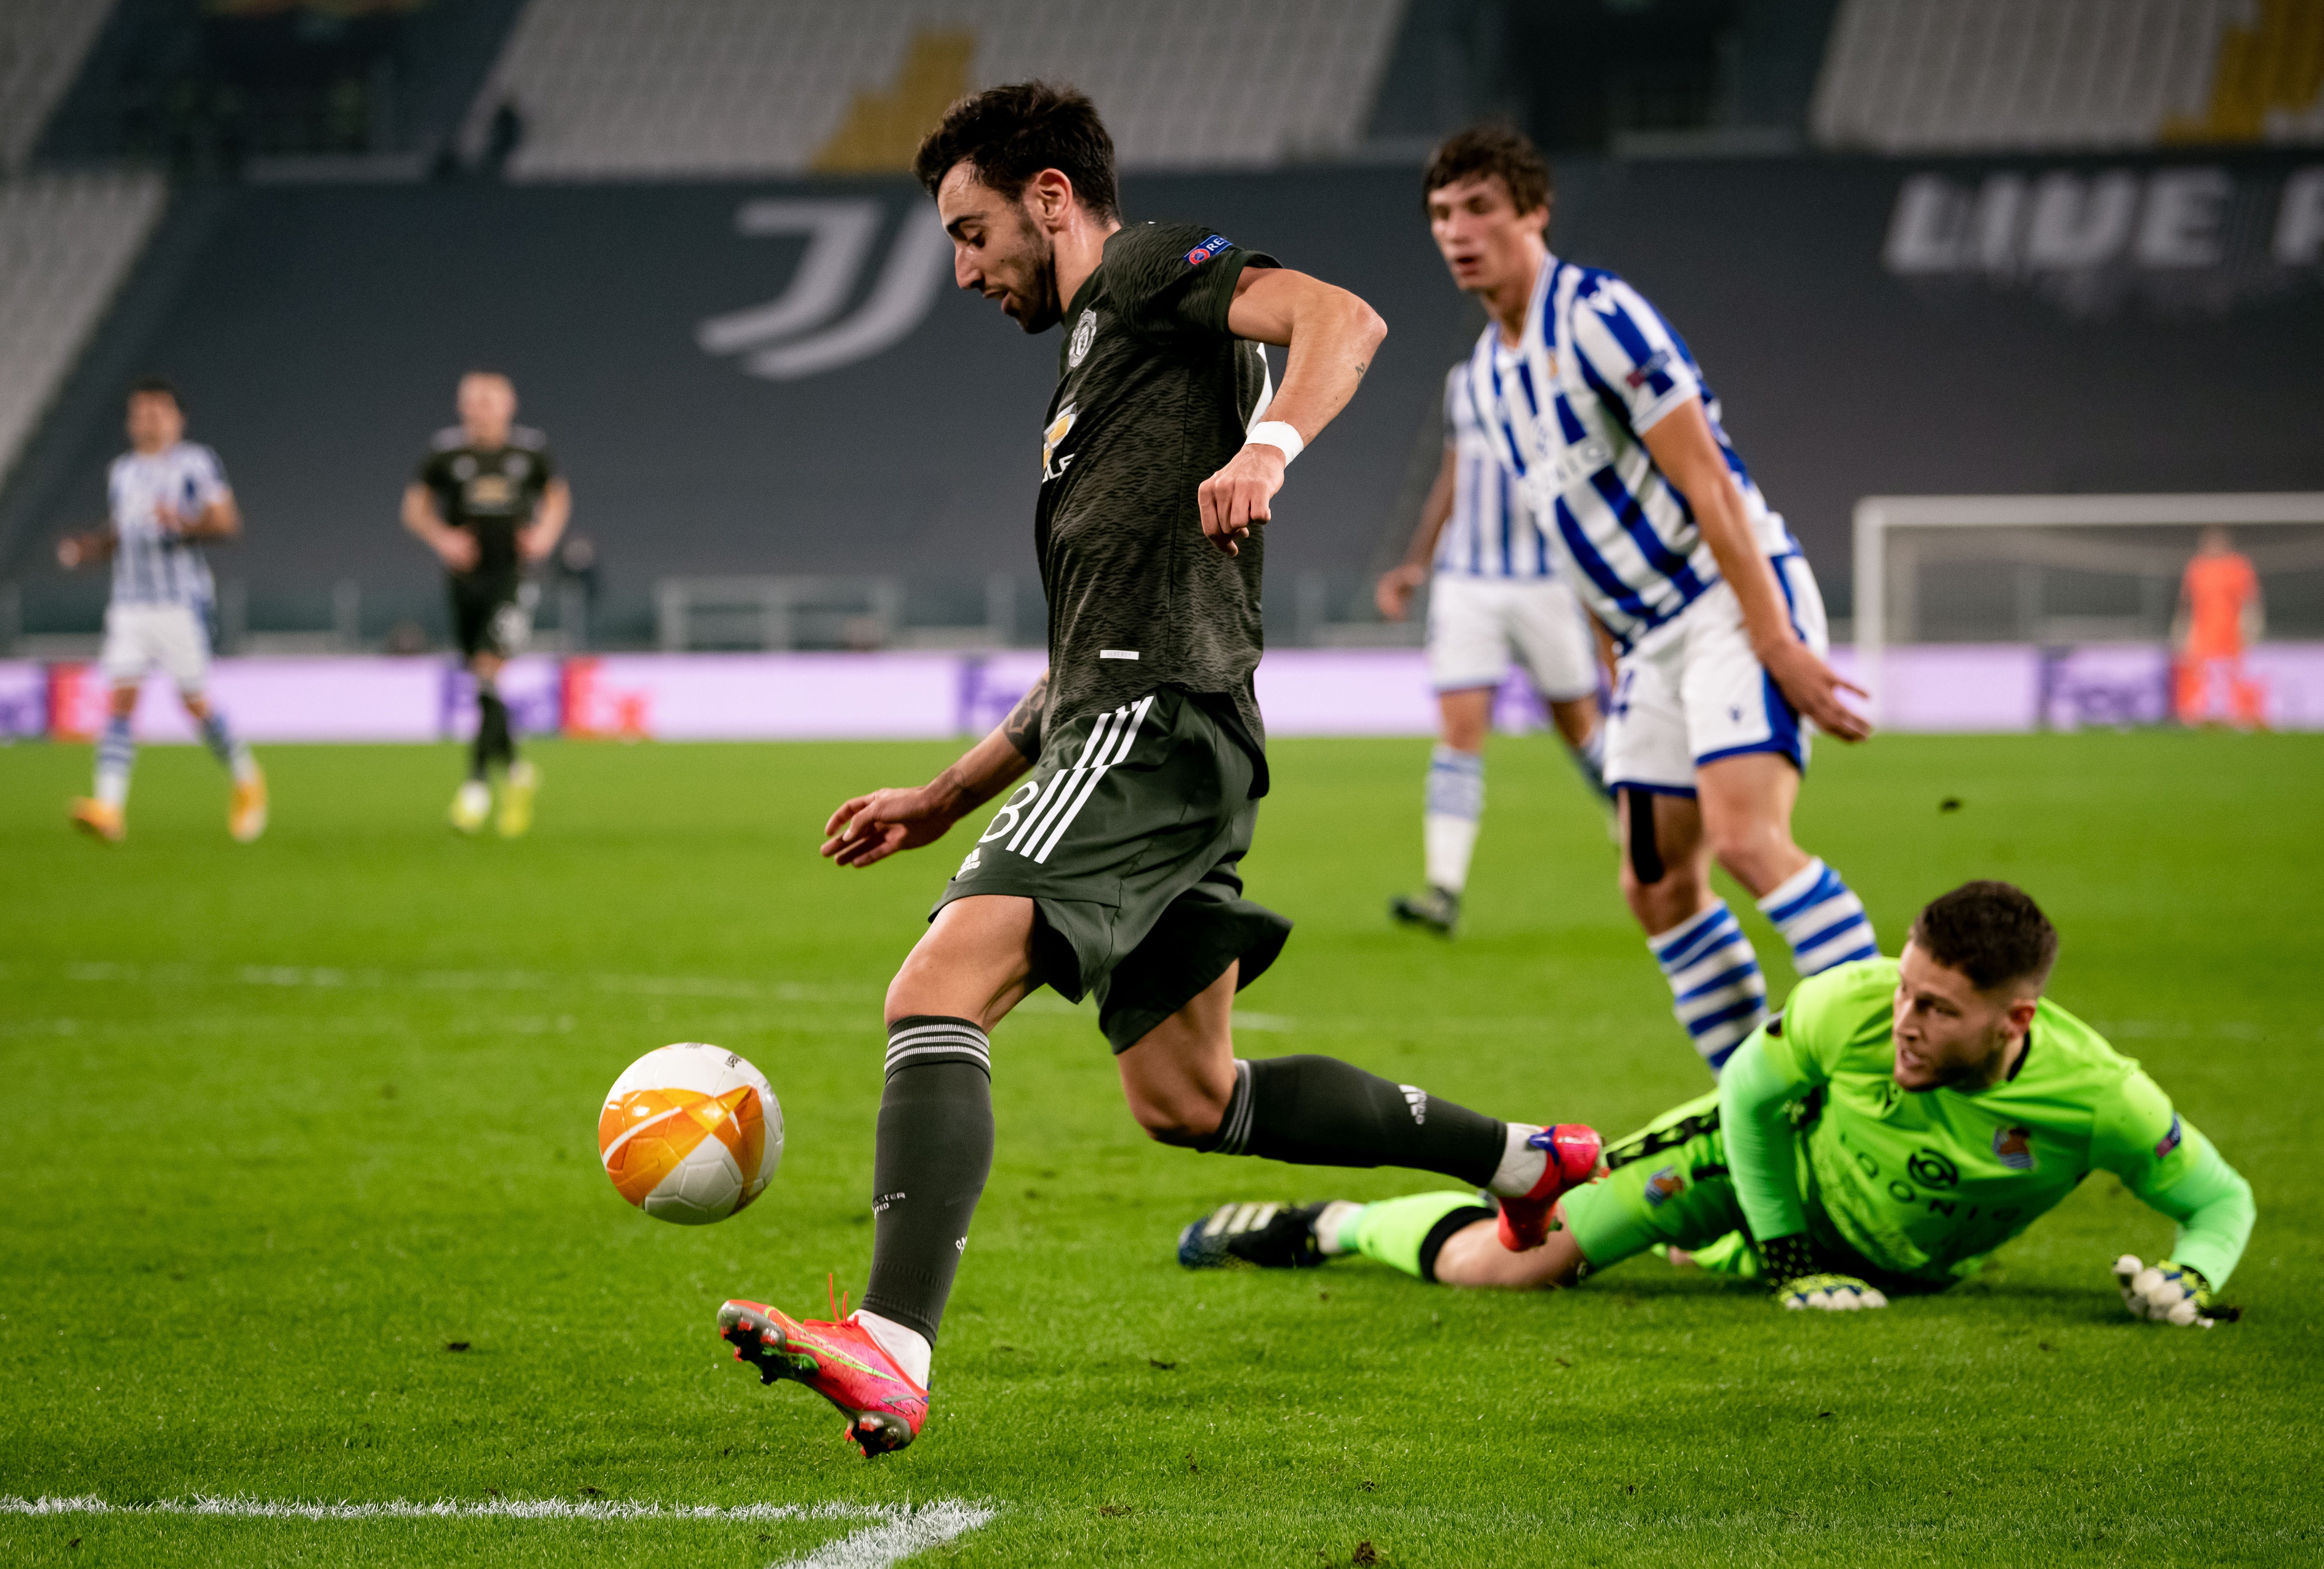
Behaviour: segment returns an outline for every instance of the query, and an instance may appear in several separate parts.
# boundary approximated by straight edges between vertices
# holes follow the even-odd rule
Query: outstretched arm
[[[59,564],[68,570],[111,558],[118,547],[117,533],[109,523],[97,530],[65,536],[57,542],[56,554]]]
[[[2178,1223],[2172,1260],[2198,1271],[2209,1289],[2222,1288],[2241,1258],[2255,1220],[2255,1204],[2249,1183],[2227,1162],[2204,1134],[2176,1113],[2165,1094],[2143,1072],[2132,1075],[2098,1107],[2093,1128],[2091,1163],[2112,1172],[2144,1203]]]
[[[1360,297],[1308,275],[1282,268],[1246,267],[1238,277],[1228,315],[1228,328],[1236,337],[1288,348],[1284,379],[1265,412],[1266,422],[1290,424],[1302,443],[1312,442],[1352,397],[1387,330],[1384,321]],[[1268,521],[1271,497],[1281,486],[1289,456],[1282,447],[1256,441],[1246,444],[1227,465],[1199,486],[1198,499],[1204,532],[1225,554],[1236,554],[1253,524]]]
[[[926,786],[910,789],[890,788],[847,800],[827,820],[820,854],[843,866],[866,867],[901,850],[919,847],[942,837],[953,824],[1025,773],[1038,759],[1048,706],[1049,679],[1047,671],[996,728]]]
[[[1438,474],[1425,499],[1421,517],[1401,562],[1382,576],[1376,586],[1376,604],[1385,619],[1402,622],[1408,613],[1412,595],[1426,579],[1439,537],[1452,511],[1457,481],[1458,448],[1448,442]]]

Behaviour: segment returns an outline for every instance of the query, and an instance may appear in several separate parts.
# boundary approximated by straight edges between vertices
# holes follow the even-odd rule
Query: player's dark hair
[[[1443,187],[1480,177],[1498,177],[1508,191],[1517,212],[1522,215],[1548,207],[1553,191],[1552,173],[1545,159],[1532,141],[1511,123],[1497,120],[1475,125],[1455,134],[1437,147],[1424,176],[1424,210],[1429,195]]]
[[[2032,982],[2037,989],[2047,980],[2060,943],[2056,930],[2029,894],[2010,883],[1996,881],[1970,881],[1932,900],[1919,913],[1909,933],[1909,940],[1937,963],[1964,975],[1980,991],[1988,992],[2013,983]]]
[[[1015,201],[1032,179],[1045,170],[1056,169],[1067,177],[1081,205],[1102,221],[1118,217],[1119,201],[1113,143],[1089,97],[1074,88],[1037,80],[995,87],[955,101],[921,142],[913,164],[915,175],[933,197],[950,169],[964,160],[972,163],[978,180],[1003,198]]]
[[[144,375],[137,378],[131,383],[126,396],[131,399],[143,395],[167,396],[183,411],[185,406],[183,397],[175,384],[167,379],[157,375]]]

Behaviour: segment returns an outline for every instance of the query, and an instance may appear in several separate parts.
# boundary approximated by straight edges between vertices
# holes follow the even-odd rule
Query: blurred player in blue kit
[[[1604,734],[1597,699],[1600,672],[1595,632],[1576,595],[1559,577],[1549,538],[1489,443],[1464,362],[1447,374],[1443,459],[1403,561],[1380,577],[1375,592],[1379,609],[1390,621],[1403,620],[1416,588],[1429,583],[1427,645],[1431,680],[1438,697],[1442,729],[1427,776],[1424,825],[1426,891],[1393,900],[1390,913],[1399,921],[1450,936],[1457,923],[1484,806],[1484,747],[1497,693],[1513,660],[1524,669],[1585,778],[1602,796]]]
[[[263,772],[207,695],[215,587],[203,551],[206,543],[238,537],[242,520],[218,457],[208,447],[185,440],[186,416],[175,386],[156,377],[134,383],[126,400],[130,451],[115,459],[108,473],[109,522],[105,529],[60,540],[57,559],[69,569],[109,558],[113,575],[99,665],[110,689],[106,724],[99,742],[92,795],[72,802],[69,817],[76,826],[104,843],[119,843],[125,837],[127,798],[135,748],[131,725],[143,679],[157,666],[170,676],[209,748],[233,776],[227,826],[236,842],[254,842],[267,826],[268,799]]]

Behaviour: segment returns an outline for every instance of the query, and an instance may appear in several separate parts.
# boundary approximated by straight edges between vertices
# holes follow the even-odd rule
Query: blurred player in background
[[[1488,440],[1463,362],[1447,375],[1444,402],[1446,438],[1443,462],[1403,561],[1378,580],[1375,601],[1387,620],[1403,621],[1415,589],[1429,581],[1428,654],[1442,726],[1427,777],[1424,821],[1426,892],[1391,900],[1394,918],[1450,936],[1458,920],[1484,803],[1484,749],[1496,694],[1513,660],[1525,670],[1585,777],[1602,796],[1604,738],[1597,702],[1600,669],[1594,632],[1575,595],[1559,579],[1551,544]]]
[[[1035,535],[1050,614],[1047,675],[1001,725],[928,785],[859,796],[832,814],[824,854],[857,867],[926,843],[1022,778],[960,865],[886,995],[888,1048],[875,1157],[873,1260],[861,1309],[851,1317],[806,1324],[757,1302],[728,1301],[720,1331],[766,1380],[794,1378],[837,1405],[867,1456],[911,1444],[926,1420],[931,1350],[994,1153],[989,1030],[1042,984],[1074,1001],[1093,993],[1130,1111],[1153,1139],[1196,1150],[1341,1167],[1413,1167],[1502,1195],[1511,1223],[1538,1234],[1556,1195],[1597,1161],[1597,1143],[1558,1127],[1506,1123],[1320,1055],[1239,1060],[1231,1031],[1234,993],[1276,959],[1291,923],[1244,898],[1240,869],[1268,778],[1252,677],[1260,657],[1260,534],[1288,465],[1353,395],[1386,328],[1362,300],[1195,225],[1120,225],[1111,141],[1087,97],[1036,82],[994,88],[955,104],[920,147],[916,167],[954,243],[955,281],[991,298],[1028,333],[1064,324],[1057,386],[1044,421]],[[1273,389],[1261,343],[1287,346],[1285,383]]]
[[[240,514],[217,455],[206,446],[184,440],[185,414],[171,383],[150,377],[134,383],[127,398],[127,429],[132,449],[113,461],[108,475],[110,523],[104,530],[60,540],[57,558],[67,569],[110,557],[114,573],[99,669],[111,688],[107,720],[98,747],[93,795],[72,802],[70,820],[98,839],[116,844],[125,836],[125,807],[134,752],[131,724],[143,679],[157,666],[168,673],[209,748],[233,776],[228,829],[237,842],[251,843],[263,833],[269,810],[264,777],[254,759],[205,695],[211,651],[208,623],[215,591],[202,546],[240,534]]]
[[[1229,1205],[1185,1229],[1179,1256],[1190,1268],[1237,1262],[1298,1268],[1355,1251],[1432,1282],[1516,1288],[1563,1287],[1647,1251],[1715,1257],[1725,1272],[1766,1282],[1784,1307],[1846,1310],[1886,1306],[1888,1292],[1937,1292],[1975,1274],[1993,1253],[2102,1168],[2179,1227],[2171,1259],[2150,1269],[2126,1254],[2115,1266],[2125,1303],[2142,1319],[2199,1324],[2242,1256],[2256,1215],[2252,1189],[2135,1061],[2042,993],[2058,946],[2056,932],[2029,896],[2006,882],[1970,882],[1931,902],[1915,920],[1901,958],[1857,962],[1807,979],[1733,1057],[1716,1093],[1679,1106],[1605,1150],[1606,1176],[1566,1195],[1545,1246],[1525,1253],[1508,1251],[1473,1192],[1425,1194],[1369,1204]]]
[[[2246,670],[2244,658],[2248,646],[2264,634],[2264,607],[2258,577],[2248,558],[2235,550],[2227,530],[2214,525],[2202,531],[2197,553],[2185,568],[2173,631],[2176,714],[2182,724],[2192,725],[2226,720],[2241,728],[2258,728],[2264,725],[2264,692]]]
[[[492,812],[490,777],[494,767],[505,770],[497,831],[512,838],[529,829],[539,777],[534,764],[518,758],[507,706],[497,689],[497,674],[529,638],[530,608],[523,565],[544,559],[553,551],[570,515],[572,494],[541,432],[512,424],[518,399],[507,375],[478,369],[463,376],[456,390],[460,423],[438,432],[402,497],[402,523],[435,552],[447,568],[454,639],[475,681],[479,715],[468,776],[456,794],[448,817],[454,827],[467,835],[479,831]]]
[[[1752,945],[1708,879],[1712,858],[1748,891],[1787,942],[1802,976],[1878,951],[1862,903],[1833,871],[1794,844],[1789,822],[1809,752],[1807,720],[1846,741],[1864,738],[1870,727],[1839,698],[1856,688],[1826,665],[1824,613],[1812,573],[1781,517],[1770,511],[1720,426],[1719,406],[1684,343],[1644,299],[1613,274],[1565,263],[1546,249],[1550,172],[1535,146],[1514,128],[1488,125],[1454,135],[1437,151],[1423,183],[1431,231],[1458,287],[1480,299],[1490,318],[1468,364],[1470,386],[1490,443],[1555,541],[1560,573],[1613,638],[1619,651],[1605,756],[1605,780],[1620,793],[1623,891],[1671,988],[1676,1017],[1714,1075],[1764,1017],[1766,988]]]

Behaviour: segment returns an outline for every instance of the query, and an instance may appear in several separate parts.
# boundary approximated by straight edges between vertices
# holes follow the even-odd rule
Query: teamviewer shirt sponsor
[[[1035,541],[1048,605],[1052,716],[1059,722],[1135,701],[1163,685],[1216,698],[1256,743],[1264,735],[1251,680],[1261,654],[1262,528],[1229,558],[1203,535],[1196,488],[1233,457],[1272,392],[1265,360],[1258,345],[1234,337],[1226,323],[1237,278],[1245,266],[1278,264],[1201,226],[1147,225],[1124,228],[1107,239],[1102,262],[1065,308],[1058,383],[1045,420]]]
[[[1765,551],[1773,556],[1797,550],[1780,517],[1771,512],[1722,429],[1717,403],[1685,344],[1649,303],[1619,277],[1548,257],[1536,281],[1521,342],[1512,349],[1489,323],[1468,361],[1467,374],[1487,439],[1549,528],[1565,578],[1625,648],[1682,612],[1719,581],[1719,569],[1684,499],[1658,471],[1641,438],[1671,412],[1699,397]]]
[[[506,446],[490,450],[470,445],[463,429],[456,425],[438,433],[414,476],[433,494],[440,515],[448,525],[470,531],[477,541],[478,558],[475,571],[478,576],[513,573],[518,568],[517,531],[530,522],[544,492],[558,472],[554,457],[540,431],[520,426],[512,429]]]
[[[213,598],[213,581],[200,545],[163,526],[160,510],[168,506],[181,523],[190,523],[229,489],[220,462],[212,449],[196,443],[180,442],[156,454],[127,453],[115,458],[108,474],[109,505],[116,542],[113,566],[112,599],[115,605],[208,606]]]

